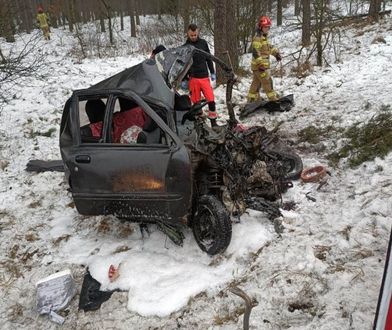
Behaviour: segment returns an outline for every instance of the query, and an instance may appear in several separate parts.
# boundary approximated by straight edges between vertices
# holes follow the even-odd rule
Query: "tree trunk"
[[[217,57],[222,57],[222,55],[226,49],[225,45],[226,35],[226,17],[225,19],[226,11],[226,0],[215,0],[214,3],[214,52]],[[217,78],[217,85],[222,83],[224,75],[221,69],[218,67],[216,68]]]
[[[135,12],[136,24],[138,26],[140,26],[140,19],[139,17],[140,13],[139,8],[140,8],[139,4],[139,0],[133,0],[135,1],[134,8]]]
[[[301,8],[301,1],[299,0],[295,0],[294,11],[295,16],[299,16],[301,11],[300,12]]]
[[[161,20],[162,18],[162,6],[161,1],[158,0],[157,2],[157,6],[158,20]]]
[[[49,3],[49,12],[50,22],[52,27],[57,28],[58,26],[59,9],[56,5],[53,0],[50,0]]]
[[[233,1],[226,0],[226,42],[226,49],[228,52],[229,57],[221,57],[227,64],[231,65],[236,72],[239,66],[239,44],[238,35],[237,22],[235,10],[237,5],[236,4],[238,0],[231,0]]]
[[[315,0],[314,3],[315,28],[316,45],[317,57],[317,64],[318,66],[322,66],[323,62],[323,35],[324,35],[326,15],[329,1],[327,0]]]
[[[183,30],[185,35],[187,32],[188,27],[190,23],[190,16],[191,8],[191,4],[189,0],[183,0],[181,3],[181,9],[183,21]]]
[[[75,17],[75,13],[74,15],[75,9],[75,0],[69,0],[68,13],[68,23],[70,32],[72,32],[74,31]]]
[[[277,0],[277,26],[281,26],[282,24],[282,0]]]
[[[302,33],[302,45],[306,47],[310,45],[311,39],[311,1],[309,0],[303,0],[303,12]]]
[[[111,46],[112,45],[114,44],[113,34],[112,17],[112,10],[109,4],[110,3],[105,0],[101,0],[102,3],[105,11],[105,15],[108,20],[109,38]]]
[[[128,2],[129,7],[130,23],[130,27],[131,37],[136,37],[136,31],[135,14],[135,0],[130,0],[132,1]]]
[[[111,11],[109,9],[108,14],[108,20],[109,34],[110,44],[112,45],[114,44],[113,33],[112,19],[111,15]]]
[[[124,31],[124,22],[123,11],[124,10],[120,9],[120,30],[123,31]]]
[[[103,4],[101,3],[100,2],[99,9],[99,15],[100,27],[101,33],[102,33],[106,32],[105,21],[105,9]]]
[[[271,14],[272,12],[272,5],[273,1],[271,0],[267,0],[267,13]]]
[[[381,0],[370,0],[369,9],[369,17],[373,19],[374,20],[378,21],[379,17],[379,13],[381,10]]]

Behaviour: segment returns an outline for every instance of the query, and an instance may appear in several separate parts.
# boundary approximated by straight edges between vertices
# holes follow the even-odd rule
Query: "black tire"
[[[200,248],[208,254],[211,255],[215,255],[224,252],[230,244],[232,233],[232,228],[230,216],[226,208],[218,198],[212,195],[204,195],[199,198],[196,211],[193,218],[192,224],[192,228],[195,239]]]
[[[268,150],[267,153],[275,157],[284,164],[285,174],[285,175],[284,179],[289,180],[296,180],[300,178],[303,168],[303,163],[301,158],[296,154],[292,152],[285,152],[272,150]]]

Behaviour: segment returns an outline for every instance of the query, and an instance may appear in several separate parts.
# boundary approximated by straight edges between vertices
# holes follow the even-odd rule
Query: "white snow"
[[[199,249],[190,230],[185,231],[184,247],[176,246],[152,225],[150,236],[142,237],[137,225],[120,221],[113,217],[86,217],[78,214],[61,173],[29,173],[24,170],[29,159],[60,159],[58,137],[62,107],[74,89],[85,88],[145,59],[147,54],[98,59],[74,60],[69,51],[73,42],[71,36],[61,29],[53,29],[52,40],[41,43],[42,51],[48,54],[46,70],[49,74],[46,80],[25,79],[22,86],[14,89],[15,97],[0,112],[0,249],[0,329],[56,328],[47,318],[36,315],[34,283],[58,271],[70,268],[80,289],[86,267],[106,290],[119,289],[97,312],[78,312],[78,296],[73,299],[66,317],[65,328],[90,329],[103,328],[130,329],[172,328],[197,329],[237,329],[242,327],[242,300],[226,290],[233,281],[259,303],[252,310],[250,321],[251,329],[370,329],[373,321],[391,224],[392,202],[392,153],[364,164],[355,170],[347,169],[343,163],[336,169],[332,168],[327,184],[319,189],[317,183],[294,182],[294,187],[283,196],[283,201],[295,201],[296,209],[283,212],[284,232],[279,237],[269,221],[262,213],[251,210],[242,216],[240,223],[233,223],[233,239],[224,255],[211,258]],[[263,124],[270,128],[280,121],[285,121],[280,129],[281,135],[293,140],[297,131],[310,125],[346,127],[358,121],[364,123],[379,112],[382,106],[392,106],[392,74],[390,66],[392,55],[392,20],[388,17],[377,24],[367,25],[361,34],[351,26],[341,30],[340,52],[337,62],[331,52],[328,58],[330,66],[314,69],[313,75],[300,79],[288,76],[274,77],[275,89],[282,94],[294,93],[296,105],[290,112],[270,114],[262,113],[244,120],[247,125]],[[283,28],[272,28],[271,36],[284,55],[293,51],[298,44],[298,31],[288,32]],[[322,154],[310,149],[300,149],[305,167],[327,163]],[[246,76],[234,89],[234,102],[243,103],[251,80]],[[120,268],[120,277],[111,284],[107,278],[110,264]],[[219,87],[215,90],[219,112],[223,112],[224,88]],[[330,147],[342,142],[336,138],[323,142]],[[371,43],[378,36],[382,36],[387,43]],[[250,59],[246,54],[243,59],[244,66],[248,68]],[[55,132],[49,137],[43,136],[50,128]],[[294,307],[302,304],[309,307],[300,309]],[[317,201],[306,198],[307,193]]]

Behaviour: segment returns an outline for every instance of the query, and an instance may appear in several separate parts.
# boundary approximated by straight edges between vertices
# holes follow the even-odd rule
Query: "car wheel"
[[[215,255],[224,252],[230,243],[231,240],[232,230],[230,215],[224,205],[214,195],[205,195],[200,197],[195,214],[194,215],[192,223],[192,229],[197,243],[201,249],[211,255]]]
[[[295,180],[300,178],[303,168],[303,163],[301,158],[296,154],[292,152],[288,152],[276,151],[268,150],[268,154],[269,154],[277,158],[283,165],[283,169],[285,174],[284,178],[287,180]]]

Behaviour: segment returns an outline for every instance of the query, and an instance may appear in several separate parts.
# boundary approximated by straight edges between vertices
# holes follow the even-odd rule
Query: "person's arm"
[[[209,70],[211,74],[215,74],[215,71],[213,63],[211,59],[210,58],[206,58],[206,60]],[[209,49],[208,43],[204,40],[205,45],[205,49],[204,50],[209,53],[211,54],[210,50]]]
[[[273,55],[275,57],[280,54],[279,50],[271,45],[271,55]]]
[[[271,44],[269,40],[268,41],[268,45],[270,49],[270,54],[276,58],[280,58],[281,60],[279,49],[275,47]]]

